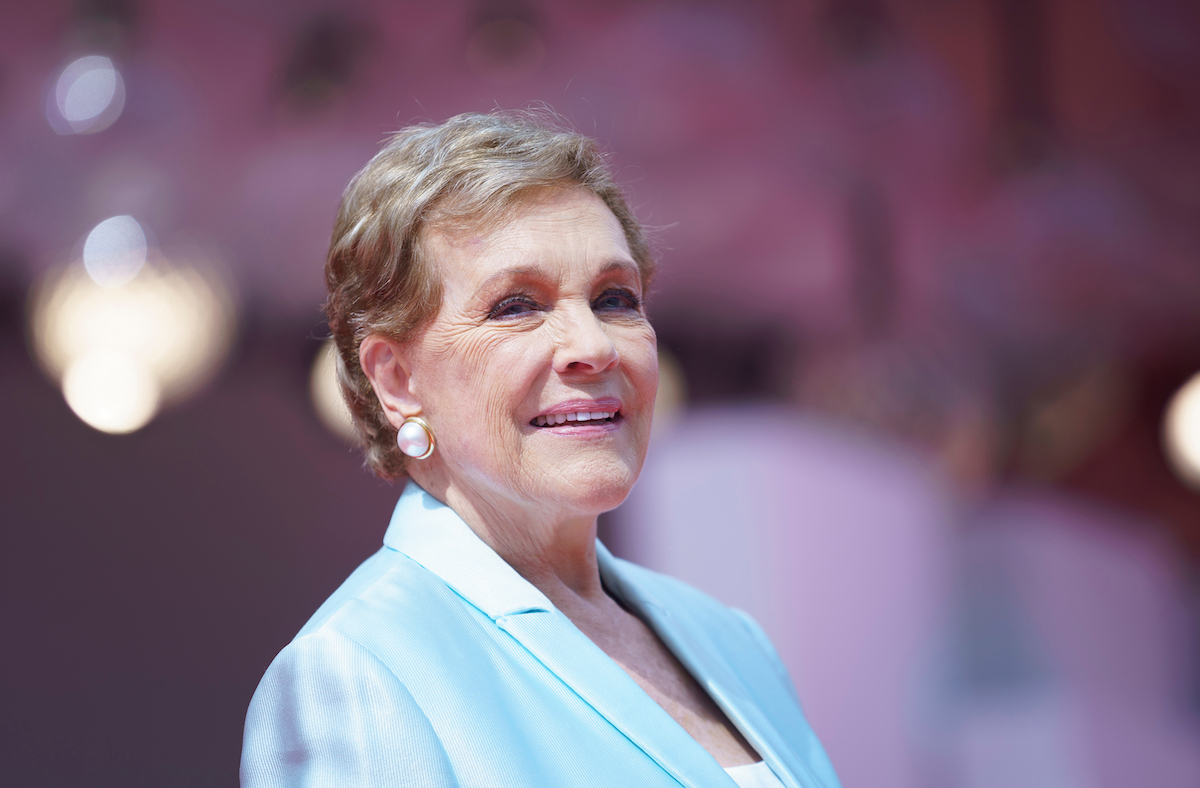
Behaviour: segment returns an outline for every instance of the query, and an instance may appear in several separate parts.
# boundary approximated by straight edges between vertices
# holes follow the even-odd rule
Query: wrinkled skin
[[[510,549],[554,551],[553,542],[593,525],[596,515],[618,506],[639,474],[648,444],[657,378],[656,337],[645,313],[643,283],[617,219],[599,199],[585,190],[561,188],[538,192],[521,204],[514,219],[483,233],[430,232],[426,246],[442,279],[443,300],[437,317],[409,346],[365,340],[361,356],[393,425],[412,415],[423,415],[436,435],[437,449],[431,458],[408,464],[413,479],[455,509],[488,543],[500,538],[517,541]],[[548,429],[532,426],[532,420],[560,402],[615,397],[621,404],[615,427],[604,431]]]

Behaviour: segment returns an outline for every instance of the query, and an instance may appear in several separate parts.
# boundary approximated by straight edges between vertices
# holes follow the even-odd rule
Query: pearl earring
[[[427,422],[422,418],[414,416],[405,418],[400,427],[397,434],[397,445],[404,454],[418,460],[423,460],[432,455],[435,447],[435,441],[433,433]]]

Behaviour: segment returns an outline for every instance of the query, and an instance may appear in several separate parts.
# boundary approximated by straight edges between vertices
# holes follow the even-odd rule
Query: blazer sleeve
[[[404,786],[410,788],[451,788],[458,785],[445,751],[428,719],[403,684],[366,648],[336,631],[322,629],[298,638],[286,647],[268,669],[251,702],[245,728],[241,768],[242,788],[333,788],[337,786]]]

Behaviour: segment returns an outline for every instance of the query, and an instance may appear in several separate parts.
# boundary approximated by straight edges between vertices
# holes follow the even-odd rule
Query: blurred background
[[[0,31],[0,502],[5,645],[0,652],[0,769],[9,785],[235,785],[244,710],[269,661],[353,567],[377,548],[400,488],[372,479],[339,431],[338,403],[328,397],[321,263],[342,188],[391,131],[410,122],[544,102],[611,151],[619,179],[654,236],[662,271],[651,306],[663,354],[663,385],[650,461],[629,502],[602,520],[602,536],[618,554],[677,575],[754,614],[774,638],[846,787],[1200,786],[1200,118],[1200,7],[1189,0],[809,0],[782,2],[410,2],[406,0],[54,0],[5,4]]]

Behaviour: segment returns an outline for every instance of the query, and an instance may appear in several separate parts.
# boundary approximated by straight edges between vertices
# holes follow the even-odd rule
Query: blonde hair
[[[363,338],[374,333],[401,343],[411,340],[439,312],[442,284],[423,242],[427,228],[484,229],[502,224],[520,200],[534,190],[558,186],[586,188],[604,202],[618,220],[646,285],[655,269],[643,228],[633,215],[595,141],[566,128],[550,112],[528,111],[460,114],[439,125],[419,124],[399,130],[352,180],[344,192],[332,236],[325,267],[328,298],[324,308],[338,352],[338,380],[366,453],[366,465],[385,480],[404,476],[406,457],[396,448],[396,431],[387,419],[360,364],[358,350]]]

